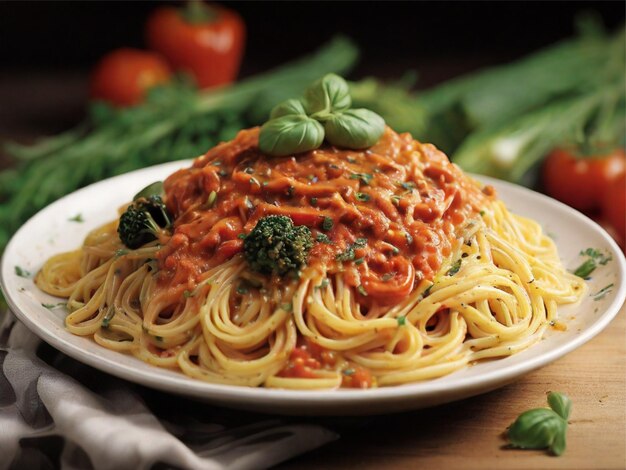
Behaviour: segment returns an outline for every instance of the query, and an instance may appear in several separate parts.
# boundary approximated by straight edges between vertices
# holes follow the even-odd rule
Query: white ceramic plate
[[[489,391],[504,385],[529,372],[556,360],[589,340],[601,331],[617,313],[624,301],[626,290],[626,263],[618,247],[603,229],[580,213],[547,197],[514,185],[481,177],[483,181],[493,184],[513,212],[536,218],[556,241],[565,267],[574,268],[581,263],[580,250],[591,246],[611,253],[613,260],[595,271],[589,285],[591,295],[610,283],[615,285],[603,299],[595,301],[588,295],[579,306],[562,308],[559,312],[567,325],[566,332],[549,331],[544,340],[525,351],[510,357],[481,363],[442,378],[408,385],[366,390],[296,391],[217,385],[191,379],[179,373],[151,366],[133,357],[106,349],[87,338],[72,335],[63,327],[64,309],[46,309],[41,304],[60,302],[36,289],[32,279],[16,276],[15,265],[35,274],[50,255],[79,247],[88,231],[116,217],[116,209],[131,198],[138,190],[151,182],[163,179],[177,169],[188,166],[189,162],[173,162],[122,175],[87,187],[55,202],[30,219],[14,236],[7,247],[1,265],[1,285],[11,308],[26,326],[51,345],[76,359],[113,375],[151,387],[217,404],[272,413],[299,414],[371,414],[421,408],[460,399]],[[84,223],[78,223],[67,220],[81,213]]]

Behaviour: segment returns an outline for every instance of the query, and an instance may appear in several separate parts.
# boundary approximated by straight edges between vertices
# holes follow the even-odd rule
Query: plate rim
[[[349,403],[351,407],[373,402],[382,403],[398,400],[418,400],[436,394],[472,395],[474,389],[484,390],[494,385],[506,383],[557,360],[591,340],[611,322],[623,306],[626,295],[626,260],[616,243],[600,225],[574,209],[545,195],[512,183],[481,175],[468,174],[485,183],[503,187],[508,191],[532,198],[567,214],[580,223],[587,225],[606,242],[612,251],[615,272],[620,282],[612,301],[589,326],[565,343],[554,348],[541,355],[530,356],[520,363],[486,372],[482,375],[456,378],[452,374],[442,377],[448,381],[433,380],[362,390],[341,389],[321,390],[296,390],[217,384],[190,378],[181,373],[179,377],[162,374],[163,369],[150,365],[151,369],[141,370],[126,364],[104,358],[95,351],[87,350],[58,336],[51,330],[44,328],[22,310],[13,297],[18,298],[17,293],[9,292],[4,275],[11,272],[7,263],[7,255],[23,234],[43,212],[63,205],[68,199],[144,172],[159,171],[177,167],[183,168],[194,160],[180,160],[152,166],[115,176],[86,186],[63,197],[42,209],[21,226],[6,246],[0,265],[0,285],[10,309],[28,329],[53,347],[76,360],[111,375],[156,389],[219,403],[245,407],[245,403],[253,401],[255,406],[264,405],[274,405],[280,400],[282,408],[287,407],[310,405],[338,408]]]

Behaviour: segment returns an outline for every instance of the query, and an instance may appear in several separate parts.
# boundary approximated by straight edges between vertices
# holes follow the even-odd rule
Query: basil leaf
[[[566,447],[566,429],[564,425],[562,432],[557,433],[553,442],[550,447],[550,450],[554,455],[559,456],[563,453]]]
[[[290,115],[305,115],[306,113],[303,105],[300,100],[294,99],[290,99],[280,103],[273,108],[270,114],[270,119],[275,119],[283,116]]]
[[[535,449],[552,448],[560,433],[564,435],[560,439],[564,440],[564,436],[567,423],[560,416],[550,409],[542,408],[537,408],[522,413],[511,426],[508,431],[508,437],[512,446],[525,449]]]
[[[164,195],[164,189],[162,180],[152,183],[145,187],[141,190],[133,197],[133,202],[141,198],[148,198],[155,195],[160,196]]]
[[[259,137],[259,149],[266,154],[273,156],[283,156],[307,151],[318,148],[324,140],[324,130],[321,124],[315,120],[305,115],[286,115],[267,122],[262,126]]]
[[[364,109],[352,109],[341,113],[331,115],[325,122],[324,125],[327,140],[333,145],[352,149],[361,149],[369,147],[376,143],[383,134],[385,123],[382,117],[371,111]]]
[[[304,100],[304,107],[309,115],[319,113],[320,115],[315,117],[324,120],[327,118],[329,113],[347,110],[351,105],[351,99],[348,84],[343,78],[335,74],[327,74],[312,85],[305,91]]]
[[[550,408],[565,420],[567,421],[569,417],[571,410],[571,400],[565,395],[558,392],[550,392],[547,399]]]

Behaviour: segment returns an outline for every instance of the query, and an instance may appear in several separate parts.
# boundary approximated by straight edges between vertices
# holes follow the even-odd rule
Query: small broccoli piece
[[[160,196],[153,195],[146,198],[142,197],[134,201],[121,216],[119,221],[118,232],[120,239],[128,248],[135,249],[153,240],[157,239],[158,233],[163,229],[171,227],[171,218]]]
[[[254,228],[246,237],[244,241],[244,251],[245,257],[251,268],[256,271],[267,274],[275,273],[281,275],[296,271],[307,262],[308,254],[313,245],[311,233],[307,226],[295,226],[291,218],[284,216],[270,215],[259,220]]]

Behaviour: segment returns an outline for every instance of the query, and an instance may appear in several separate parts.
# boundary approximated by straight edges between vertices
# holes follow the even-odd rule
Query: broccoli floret
[[[171,226],[171,218],[160,196],[156,195],[152,195],[148,197],[141,197],[133,202],[121,216],[119,221],[118,232],[120,239],[128,248],[135,249],[157,238],[158,233],[162,230]]]
[[[256,271],[267,274],[275,273],[281,275],[296,271],[307,262],[308,254],[313,244],[311,233],[307,226],[295,226],[291,218],[284,216],[270,215],[259,220],[254,228],[246,237],[244,241],[244,251],[245,257],[251,268]]]

